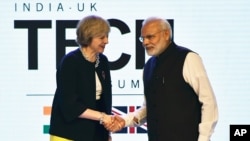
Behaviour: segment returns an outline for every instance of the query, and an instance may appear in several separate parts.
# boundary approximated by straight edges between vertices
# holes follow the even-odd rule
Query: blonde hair
[[[79,21],[77,26],[76,33],[77,36],[76,41],[81,47],[85,47],[89,45],[94,37],[99,36],[102,34],[104,34],[108,35],[110,31],[110,26],[107,20],[106,20],[101,17],[95,15],[91,15],[86,17]]]

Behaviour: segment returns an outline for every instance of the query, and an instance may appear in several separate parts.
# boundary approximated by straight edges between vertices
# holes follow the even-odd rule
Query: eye
[[[156,36],[153,35],[149,35],[145,36],[146,39],[151,40]]]
[[[100,36],[99,39],[103,39],[102,40],[106,38],[108,38],[108,36],[106,35],[102,35],[104,36]]]
[[[154,35],[147,35],[146,38],[150,40],[154,38]]]

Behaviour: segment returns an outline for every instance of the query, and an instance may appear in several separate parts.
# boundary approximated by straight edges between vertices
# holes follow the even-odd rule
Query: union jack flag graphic
[[[139,127],[128,127],[124,128],[121,130],[115,133],[130,134],[140,134],[147,133],[147,127],[146,123],[144,124]],[[112,109],[112,114],[117,115],[124,115],[128,113],[133,112],[137,109],[141,107],[139,106],[113,106]]]

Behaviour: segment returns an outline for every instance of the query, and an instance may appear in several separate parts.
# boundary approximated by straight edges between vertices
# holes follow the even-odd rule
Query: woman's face
[[[90,48],[96,53],[103,53],[105,48],[106,44],[108,44],[108,36],[107,34],[103,34],[95,37],[93,37],[92,41],[89,46],[89,48]]]

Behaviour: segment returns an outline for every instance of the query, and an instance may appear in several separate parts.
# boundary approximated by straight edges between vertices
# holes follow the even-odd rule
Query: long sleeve
[[[201,59],[199,55],[195,53],[188,53],[185,60],[183,70],[183,76],[185,80],[194,90],[198,96],[199,100],[202,105],[201,112],[202,113],[201,122],[199,125],[199,136],[198,141],[209,141],[212,134],[217,123],[218,117],[218,111],[216,99],[205,69]]]
[[[128,127],[135,126],[139,126],[145,123],[146,121],[146,103],[145,98],[142,105],[142,106],[134,112],[132,113],[128,113],[128,114],[123,116],[123,117],[125,121],[125,126]],[[133,119],[134,119],[135,116],[138,120],[138,123],[135,123]]]
[[[64,117],[67,121],[71,121],[76,119],[83,112],[87,109],[87,107],[84,102],[79,102],[78,99],[77,101],[78,97],[77,91],[78,91],[77,85],[78,87],[77,82],[81,82],[84,87],[86,83],[83,83],[83,80],[78,77],[77,76],[76,70],[79,69],[78,58],[72,56],[73,53],[70,54],[64,57],[57,71],[57,90],[55,96],[56,98],[55,102],[57,102]],[[91,83],[89,80],[88,83],[91,85],[95,84],[94,83],[94,79],[91,79]],[[87,74],[90,76],[91,73]]]

